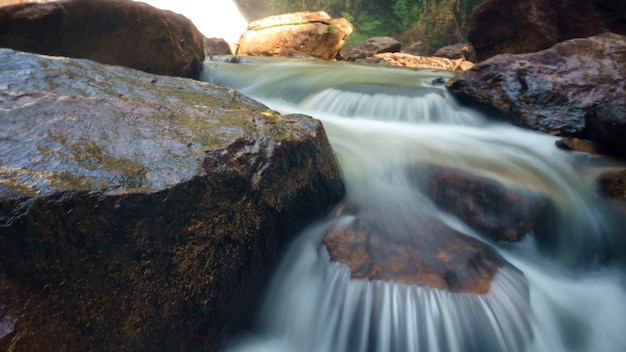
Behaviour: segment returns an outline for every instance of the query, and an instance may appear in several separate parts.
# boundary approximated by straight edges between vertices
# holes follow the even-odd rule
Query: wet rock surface
[[[551,201],[547,196],[521,188],[510,188],[495,180],[474,175],[458,169],[434,165],[422,165],[412,170],[412,175],[428,197],[442,210],[457,217],[480,234],[490,239],[498,241],[521,241],[526,234],[534,234],[536,225],[540,220],[540,215],[551,210]]]
[[[473,13],[468,31],[469,39],[476,49],[477,58],[481,61],[498,54],[507,53],[514,54],[535,52],[546,49],[560,42],[575,38],[582,38],[596,35],[606,32],[626,34],[626,13],[623,1],[599,0],[564,0],[560,1],[544,0],[489,0],[482,3]]]
[[[14,328],[0,331],[0,349],[16,351],[159,350],[212,350],[222,335],[242,325],[260,294],[267,270],[286,241],[305,225],[323,215],[343,197],[344,189],[335,159],[320,122],[298,114],[283,116],[237,93],[192,80],[153,75],[120,67],[99,65],[93,61],[47,57],[0,49],[0,192],[0,319],[15,321]]]
[[[10,6],[0,8],[0,47],[49,55],[91,59],[102,63],[129,67],[156,74],[194,78],[198,78],[204,61],[203,36],[187,18],[169,11],[160,10],[143,3],[123,0],[67,0],[43,3],[29,3]]]
[[[327,232],[322,241],[328,250],[333,261],[346,264],[350,269],[351,277],[355,279],[372,279],[445,289],[454,292],[460,292],[486,294],[489,290],[491,281],[501,266],[510,266],[497,252],[494,248],[451,228],[440,220],[430,216],[416,215],[412,218],[402,218],[389,213],[377,213],[345,204],[340,215],[347,215],[351,218],[339,222]]]
[[[626,71],[626,37],[618,34],[605,34],[598,36],[566,41],[546,50],[535,53],[513,55],[503,54],[481,62],[449,84],[449,90],[463,101],[482,107],[492,108],[500,115],[517,125],[551,134],[589,139],[610,154],[625,155],[624,119],[620,112],[626,102],[626,95],[624,75]]]
[[[332,59],[336,57],[348,36],[352,33],[353,27],[351,23],[344,18],[332,18],[324,12],[302,12],[272,16],[254,21],[249,24],[248,29],[241,37],[238,43],[237,55],[262,56],[288,56],[290,51],[295,51],[323,59]]]
[[[626,169],[624,168],[612,170],[601,175],[596,181],[598,190],[615,204],[622,214],[626,215]],[[626,239],[626,234],[621,236]]]

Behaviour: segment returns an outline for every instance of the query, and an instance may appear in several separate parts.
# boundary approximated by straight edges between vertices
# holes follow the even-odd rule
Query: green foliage
[[[467,41],[466,35],[470,17],[474,9],[485,0],[259,0],[257,6],[268,9],[275,14],[302,11],[325,11],[334,17],[346,17],[354,26],[354,30],[345,45],[351,46],[374,36],[390,36],[407,41],[422,40],[427,55],[441,46]],[[329,32],[334,29],[329,28]]]

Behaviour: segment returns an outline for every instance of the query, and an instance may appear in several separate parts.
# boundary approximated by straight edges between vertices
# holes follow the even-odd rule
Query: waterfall
[[[225,343],[224,350],[233,352],[254,351],[451,351],[462,352],[485,351],[621,351],[626,345],[626,285],[624,278],[623,223],[593,188],[592,178],[600,171],[620,165],[615,161],[564,151],[553,146],[556,138],[495,121],[477,112],[457,106],[439,81],[453,78],[452,73],[339,63],[262,58],[243,58],[237,63],[206,61],[203,74],[206,81],[242,92],[283,113],[304,113],[322,120],[343,172],[347,189],[346,204],[355,204],[382,221],[376,224],[392,234],[406,228],[420,228],[420,218],[434,218],[459,232],[492,246],[510,265],[497,270],[487,294],[472,293],[373,279],[353,278],[347,265],[333,261],[321,239],[330,229],[355,222],[355,214],[338,212],[300,234],[288,251],[260,307],[255,327]],[[522,187],[546,195],[555,209],[543,219],[550,235],[548,240],[527,236],[519,243],[502,243],[489,239],[457,218],[440,210],[424,193],[407,170],[422,163],[448,166],[500,182],[508,187]]]
[[[205,1],[191,0],[134,0],[146,3],[157,8],[168,10],[182,15],[191,20],[201,33],[207,37],[211,37],[222,38],[229,43],[237,43],[241,35],[246,31],[247,25],[247,21],[240,12],[234,0],[209,0]]]

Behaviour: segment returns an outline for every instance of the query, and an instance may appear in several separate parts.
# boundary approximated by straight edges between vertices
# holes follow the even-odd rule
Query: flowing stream
[[[436,78],[451,79],[452,73],[340,63],[261,58],[244,58],[237,64],[226,60],[205,62],[204,80],[241,92],[283,113],[303,113],[322,120],[340,164],[347,188],[347,199],[382,214],[389,231],[398,223],[419,214],[436,217],[455,229],[491,245],[518,270],[499,269],[487,294],[464,293],[377,280],[351,279],[348,267],[332,261],[321,239],[329,227],[341,221],[351,222],[350,216],[333,216],[298,235],[276,273],[251,330],[226,343],[225,350],[234,352],[253,351],[418,351],[422,352],[517,351],[626,351],[626,287],[622,244],[624,227],[617,216],[594,190],[593,179],[601,172],[620,165],[614,161],[555,148],[555,137],[521,129],[458,106],[441,85],[432,83]],[[551,219],[552,239],[549,246],[542,248],[530,234],[519,243],[507,244],[490,241],[454,217],[439,210],[410,180],[406,170],[417,163],[430,163],[453,167],[496,180],[508,186],[522,186],[547,195],[557,208]]]

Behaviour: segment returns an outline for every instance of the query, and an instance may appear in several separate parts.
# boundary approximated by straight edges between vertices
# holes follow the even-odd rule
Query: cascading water
[[[419,228],[424,217],[435,218],[458,231],[493,246],[511,266],[500,267],[486,294],[459,292],[387,281],[352,278],[348,266],[330,260],[329,253],[321,239],[333,226],[355,222],[353,214],[334,215],[299,235],[274,277],[253,331],[226,344],[227,351],[461,351],[623,351],[626,347],[626,283],[624,279],[623,224],[593,189],[591,180],[598,172],[616,166],[617,162],[559,150],[553,145],[556,138],[492,121],[480,114],[457,106],[442,86],[431,84],[437,78],[451,79],[452,73],[335,63],[244,57],[237,63],[206,61],[203,79],[212,83],[237,90],[283,113],[304,113],[322,120],[344,173],[348,204],[356,204],[383,219],[379,225],[392,234],[404,228]],[[454,217],[441,211],[418,187],[407,171],[414,165],[427,163],[449,166],[493,179],[509,186],[521,186],[547,195],[556,208],[549,218],[543,219],[552,236],[545,244],[528,235],[522,242],[505,244],[489,240]]]

